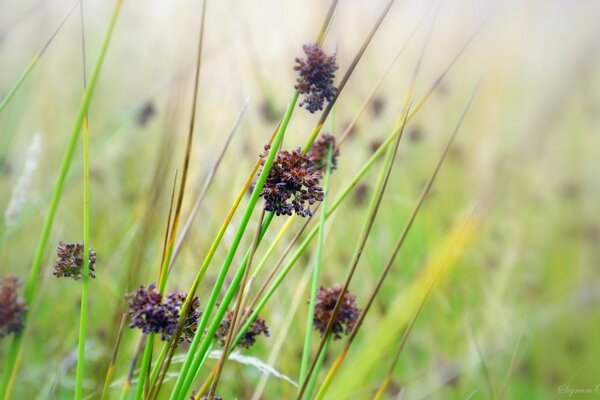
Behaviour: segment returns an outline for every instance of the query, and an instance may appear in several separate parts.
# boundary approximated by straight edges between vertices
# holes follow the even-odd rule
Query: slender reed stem
[[[227,359],[233,336],[236,329],[239,315],[242,308],[241,308],[244,296],[244,291],[255,251],[258,244],[258,239],[260,235],[263,220],[266,212],[263,209],[259,220],[247,263],[245,265],[244,275],[241,284],[240,283],[237,303],[227,336],[225,345],[222,352],[222,355],[217,365],[217,369],[210,389],[208,395],[208,400],[212,400],[214,396],[222,370]]]
[[[48,40],[40,51],[35,55],[31,61],[5,96],[0,103],[0,113],[4,110],[11,100],[30,74],[35,66],[36,66],[44,53],[55,38],[66,22],[69,18],[80,2],[80,0],[75,2],[75,3]]]
[[[312,276],[311,291],[309,301],[309,306],[307,316],[305,339],[301,363],[301,369],[299,382],[302,382],[305,378],[310,355],[311,338],[313,333],[313,321],[316,303],[316,299],[319,283],[319,279],[322,255],[327,206],[327,199],[329,195],[329,181],[331,172],[332,150],[333,144],[330,143],[327,154],[326,169],[323,188],[325,195],[322,204],[319,223],[318,227],[319,231],[317,242],[316,258]]]
[[[90,203],[89,172],[89,128],[87,112],[83,124],[83,184],[84,188],[83,195],[83,250],[82,289],[80,311],[80,322],[76,376],[75,387],[75,400],[81,400],[83,393],[83,381],[85,362],[85,347],[87,327],[88,294],[89,290],[89,263],[90,231]],[[83,79],[83,89],[85,93],[87,85],[87,71],[85,41],[85,30],[83,0],[80,4],[81,35],[82,53]]]
[[[121,321],[117,335],[116,342],[113,351],[112,357],[108,368],[102,393],[101,400],[107,399],[108,393],[110,391],[110,387],[112,379],[116,365],[116,361],[123,333],[127,318],[127,313],[124,313],[122,317]]]

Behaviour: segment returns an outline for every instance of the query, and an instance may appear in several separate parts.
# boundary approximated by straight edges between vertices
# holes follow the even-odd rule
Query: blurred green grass
[[[368,398],[382,380],[395,349],[368,375],[351,357],[387,334],[380,325],[394,298],[412,284],[435,247],[442,242],[455,222],[495,187],[500,190],[474,239],[428,302],[409,339],[388,394],[391,399],[404,389],[408,398],[491,398],[487,385],[491,384],[497,397],[506,381],[505,398],[566,398],[563,388],[595,388],[599,383],[598,301],[600,269],[599,161],[599,99],[597,5],[530,2],[500,6],[487,27],[409,128],[422,133],[404,138],[385,199],[351,289],[360,304],[368,296],[465,101],[480,75],[484,77],[483,86],[436,184],[342,369],[357,387],[354,399]],[[173,148],[146,246],[140,260],[142,280],[128,288],[156,279],[173,171],[181,164],[191,90],[194,40],[198,16],[196,2],[180,0],[171,3],[126,1],[90,113],[92,200],[91,238],[98,255],[98,278],[91,283],[88,362],[85,386],[88,392],[101,386],[124,301],[122,292],[148,197],[154,167],[166,135]],[[314,30],[326,4],[259,1],[251,4],[209,3],[209,20],[189,193],[197,193],[227,131],[247,96],[251,96],[251,111],[245,117],[197,219],[172,276],[170,287],[186,290],[239,187],[275,124],[260,112],[268,101],[282,112],[293,84],[292,59]],[[71,19],[0,119],[0,210],[5,210],[24,165],[24,156],[35,132],[41,132],[42,150],[21,215],[23,223],[10,227],[3,223],[0,271],[26,278],[49,195],[81,93],[81,59],[77,18]],[[57,282],[50,274],[55,255],[48,250],[38,302],[30,307],[35,316],[29,332],[15,398],[34,398],[49,387],[52,399],[72,396],[80,288],[76,282]],[[421,30],[378,95],[385,107],[379,116],[372,109],[360,119],[353,139],[345,144],[332,184],[334,194],[368,157],[370,143],[384,138],[401,111],[400,104],[425,34]],[[27,6],[0,3],[2,34],[0,45],[0,92],[8,89],[70,5],[59,0],[35,6],[16,24],[11,24]],[[336,131],[342,132],[426,5],[397,3],[345,91],[335,111]],[[442,5],[416,93],[423,93],[486,12],[482,3],[464,0]],[[326,238],[322,274],[324,285],[342,281],[367,207],[354,199],[341,207]],[[345,67],[382,2],[343,3],[325,46],[337,49],[340,64]],[[74,163],[50,242],[81,240],[81,164]],[[302,302],[274,367],[293,378],[297,377],[307,305]],[[227,363],[219,393],[225,398],[249,399],[260,374],[250,366]],[[264,313],[275,338],[301,275],[310,262],[305,256]],[[111,7],[101,2],[86,2],[89,59],[95,59]],[[297,113],[284,147],[299,146],[308,134],[316,119]],[[115,377],[124,376],[138,335],[127,329]],[[296,390],[286,382],[270,378],[263,398],[293,398]],[[145,127],[136,122],[137,113],[150,100],[158,113]],[[261,341],[248,353],[265,360],[274,338]],[[212,266],[199,294],[204,303],[216,272]],[[225,256],[226,244],[216,252],[219,262]],[[335,342],[329,350],[334,358],[341,347]],[[194,197],[186,198],[184,212],[189,211]],[[489,374],[488,384],[482,366],[481,355]],[[0,344],[0,355],[5,353],[7,340]],[[516,347],[514,366],[508,371]],[[271,241],[277,229],[266,234]],[[376,178],[372,171],[366,185]]]

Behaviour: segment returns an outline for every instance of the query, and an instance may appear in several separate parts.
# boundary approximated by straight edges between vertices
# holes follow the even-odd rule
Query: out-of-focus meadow
[[[365,304],[420,194],[475,87],[480,86],[454,143],[390,273],[325,398],[369,399],[384,380],[406,327],[434,275],[441,278],[422,309],[402,351],[384,398],[494,399],[600,398],[600,114],[600,3],[593,1],[439,1],[397,0],[341,94],[324,128],[339,137],[406,42],[404,49],[340,150],[337,169],[331,176],[330,192],[336,197],[403,116],[403,103],[421,53],[425,49],[414,87],[414,104],[423,96],[482,23],[481,29],[406,128],[383,201],[350,288],[361,308]],[[201,5],[199,0],[125,0],[89,110],[91,246],[97,251],[96,279],[90,281],[84,388],[88,398],[99,398],[122,313],[127,310],[123,294],[158,278],[173,178],[182,167],[190,116]],[[234,122],[247,102],[248,106],[170,275],[168,289],[187,290],[242,184],[284,112],[295,83],[294,58],[302,55],[302,44],[313,41],[330,3],[323,1],[208,1],[194,138],[182,217],[185,221]],[[0,117],[0,275],[10,273],[26,280],[83,88],[80,9],[75,9]],[[51,276],[57,242],[82,240],[82,156],[77,149],[44,255],[39,289],[30,313],[21,362],[12,398],[70,398],[73,393],[79,329],[80,283]],[[261,314],[272,332],[247,352],[297,382],[305,334],[310,272],[316,249],[312,244]],[[0,1],[0,94],[2,98],[74,5],[70,0]],[[382,162],[378,161],[326,225],[320,283],[327,286],[343,282],[367,214],[369,200]],[[386,2],[382,0],[341,0],[322,47],[337,54],[338,78],[344,73]],[[266,381],[261,399],[294,399],[298,389],[283,378],[265,376],[253,365],[230,361],[225,365],[218,392],[224,399],[248,399]],[[113,6],[111,1],[84,0],[87,77],[97,59]],[[119,397],[140,332],[125,328],[109,399]],[[282,147],[287,149],[303,146],[319,116],[296,107]],[[197,293],[204,306],[242,214],[237,212]],[[258,261],[287,219],[277,216],[256,255]],[[298,217],[266,266],[267,272],[303,223]],[[341,349],[344,340],[330,343],[320,381]],[[9,347],[8,336],[0,342],[1,369]],[[160,398],[167,398],[173,379],[169,374]],[[255,211],[247,231],[254,232],[259,213]],[[241,240],[244,250],[253,242],[251,232]],[[210,359],[202,370],[203,377],[217,361]],[[238,250],[233,263],[238,266],[245,252]],[[266,277],[265,271],[257,277],[256,288]]]

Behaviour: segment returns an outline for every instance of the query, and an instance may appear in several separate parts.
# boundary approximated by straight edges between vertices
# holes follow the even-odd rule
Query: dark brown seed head
[[[339,151],[336,147],[336,143],[335,138],[332,134],[324,133],[321,137],[314,142],[308,154],[314,158],[315,162],[315,166],[322,172],[326,171],[327,162],[328,150],[331,145],[333,151],[331,163],[331,170],[335,170],[337,167],[337,158],[339,155]]]
[[[10,334],[17,334],[23,329],[24,319],[24,315],[27,308],[24,299],[18,294],[18,290],[22,283],[14,275],[7,275],[5,276],[0,276],[0,339]]]
[[[335,96],[337,90],[334,85],[335,72],[338,68],[335,54],[331,55],[327,55],[318,44],[304,44],[303,49],[307,59],[295,58],[296,64],[293,69],[299,73],[295,87],[304,97],[303,100],[298,104],[312,113],[323,109],[325,101],[331,102]]]
[[[258,335],[263,334],[268,337],[270,336],[270,332],[266,323],[262,318],[257,317],[245,333],[238,345],[239,346],[248,349],[254,344]],[[222,320],[215,334],[215,337],[223,347],[224,346],[234,317],[234,311],[229,311]],[[253,311],[249,309],[245,309],[238,317],[238,324],[242,316],[250,315]]]
[[[57,257],[58,257],[53,269],[53,273],[57,278],[64,277],[69,277],[77,280],[82,278],[82,274],[84,255],[84,248],[83,243],[67,243],[60,241],[56,250]],[[92,279],[96,277],[95,272],[96,253],[91,247],[89,250],[89,275]]]
[[[175,292],[168,294],[164,299],[156,287],[156,283],[151,283],[146,288],[143,284],[135,291],[125,296],[129,306],[130,328],[140,328],[144,333],[160,333],[163,341],[169,341],[177,326],[180,315],[181,308],[187,296],[185,293]],[[179,342],[186,341],[191,342],[197,328],[198,320],[201,313],[198,309],[200,305],[198,298],[194,297],[190,305],[191,309],[185,322]]]
[[[313,321],[315,328],[323,335],[331,318],[335,305],[342,290],[341,285],[335,285],[330,288],[320,287],[317,293],[317,298],[315,306],[315,312]],[[342,301],[341,307],[332,327],[333,340],[341,339],[342,333],[349,334],[353,328],[361,312],[356,305],[355,296],[346,291]]]
[[[310,206],[323,199],[323,191],[319,184],[321,173],[317,167],[314,157],[309,154],[304,154],[300,148],[291,151],[283,150],[276,157],[260,195],[265,199],[264,211],[274,212],[278,215],[292,215],[294,212],[301,217],[313,215]],[[261,155],[263,162],[269,147],[267,145]]]

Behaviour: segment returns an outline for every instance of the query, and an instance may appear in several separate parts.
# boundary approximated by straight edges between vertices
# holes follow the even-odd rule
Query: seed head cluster
[[[128,314],[131,320],[130,325],[131,328],[140,328],[145,334],[154,333],[161,333],[161,340],[166,341],[170,340],[172,335],[176,328],[179,320],[181,308],[188,294],[177,292],[170,293],[164,298],[157,289],[155,283],[151,283],[146,288],[143,284],[136,290],[126,295],[129,309]],[[198,309],[200,305],[198,298],[194,297],[190,305],[190,310],[182,331],[182,336],[180,342],[184,340],[191,342],[197,328],[198,320],[201,314]]]
[[[337,90],[334,85],[335,72],[338,68],[335,54],[327,55],[318,44],[304,44],[303,49],[307,59],[295,58],[296,64],[293,69],[299,73],[295,87],[304,97],[298,105],[305,108],[312,113],[323,109],[325,101],[331,102],[335,96]]]
[[[23,329],[24,319],[24,314],[27,308],[24,299],[18,294],[18,290],[21,285],[20,281],[14,275],[8,275],[4,276],[0,276],[0,339],[12,333],[13,334],[19,333]]]
[[[343,288],[339,285],[335,285],[330,288],[320,287],[317,293],[313,322],[316,329],[323,335],[331,318],[336,302]],[[355,296],[346,291],[338,314],[332,327],[333,340],[340,340],[342,334],[349,334],[353,328],[361,312],[356,305]]]
[[[331,170],[335,170],[337,167],[337,158],[339,155],[339,151],[336,147],[336,143],[335,138],[332,134],[324,133],[321,137],[314,142],[308,154],[315,160],[315,166],[322,172],[326,171],[327,163],[328,152],[330,145],[333,151],[331,163]]]
[[[244,334],[244,335],[238,344],[240,347],[248,349],[256,342],[256,336],[263,334],[268,337],[270,336],[270,332],[266,323],[261,317],[257,317]],[[215,337],[223,347],[224,346],[232,324],[234,315],[234,311],[229,311],[224,317],[215,333]],[[245,309],[240,315],[250,315],[253,311],[249,309]],[[239,315],[238,320],[239,322]]]
[[[295,212],[298,215],[303,217],[312,215],[310,205],[323,200],[323,191],[319,184],[321,173],[317,167],[314,157],[309,154],[304,154],[300,148],[291,151],[283,150],[276,157],[260,195],[265,199],[265,211],[274,212],[278,215],[291,215]],[[263,164],[270,145],[265,145],[265,151],[261,154]]]
[[[74,280],[78,280],[82,278],[82,273],[84,258],[84,247],[83,243],[67,243],[60,241],[57,247],[56,252],[58,258],[53,269],[53,274],[58,278],[62,277],[73,278]],[[89,250],[89,275],[92,279],[96,277],[95,273],[96,253],[91,247]]]

